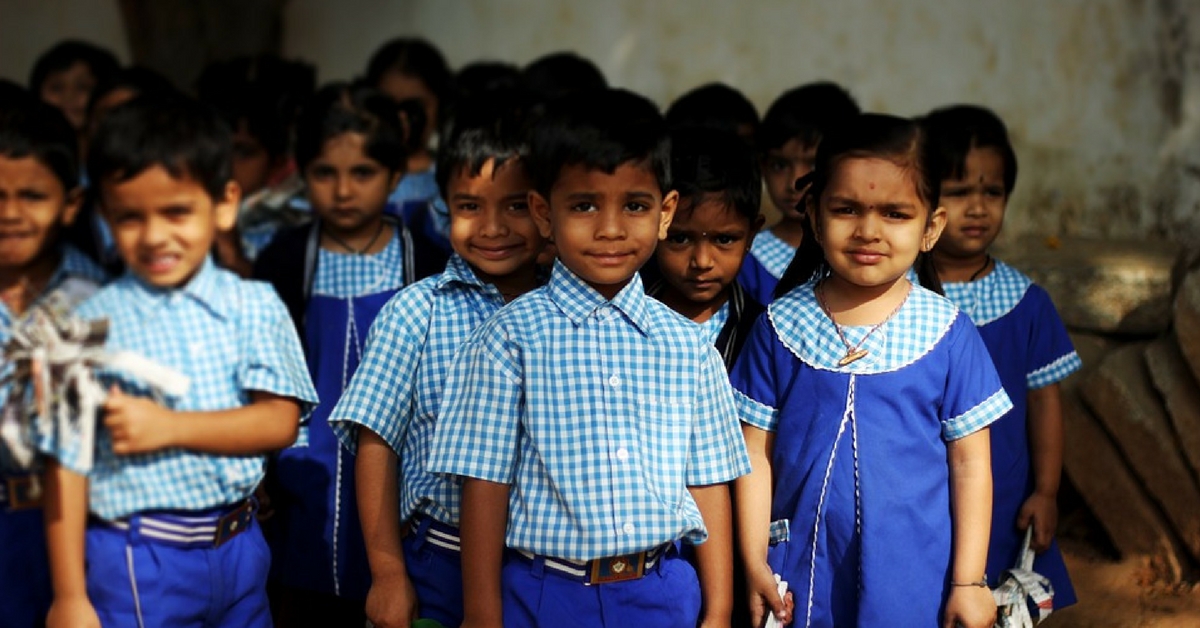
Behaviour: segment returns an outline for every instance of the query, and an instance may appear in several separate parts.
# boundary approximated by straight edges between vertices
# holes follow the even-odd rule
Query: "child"
[[[459,548],[459,488],[456,483],[425,471],[442,391],[454,352],[478,326],[508,302],[538,285],[536,258],[544,241],[529,212],[528,194],[532,186],[524,163],[529,151],[519,113],[493,94],[458,108],[438,155],[438,177],[451,211],[451,238],[456,252],[443,274],[417,283],[391,300],[372,327],[364,362],[330,420],[344,445],[358,452],[356,473],[360,512],[372,573],[372,587],[367,599],[367,617],[377,626],[409,626],[417,614],[451,627],[462,624],[462,575]]]
[[[36,61],[31,71],[29,89],[37,97],[61,110],[77,134],[81,136],[85,127],[88,104],[94,89],[117,73],[119,64],[111,52],[86,42],[75,40],[64,40],[41,55]]]
[[[822,138],[859,114],[859,108],[852,98],[841,86],[828,82],[806,84],[786,92],[774,101],[767,111],[759,128],[757,141],[765,187],[773,206],[780,214],[779,222],[755,238],[751,251],[739,274],[739,280],[749,293],[762,304],[769,305],[775,296],[775,287],[803,239],[804,219],[801,211],[797,208],[802,190],[795,188],[794,183],[812,169],[815,154]]]
[[[558,256],[548,284],[513,302],[479,327],[458,352],[447,382],[427,470],[463,477],[461,517],[465,625],[546,626],[696,626],[703,601],[704,621],[728,624],[730,613],[730,504],[726,483],[747,469],[730,390],[719,354],[696,333],[693,324],[646,295],[637,272],[666,233],[679,196],[669,186],[668,141],[663,120],[651,102],[627,92],[606,89],[560,100],[533,132],[530,155],[534,186],[530,205],[541,234],[558,243]],[[675,541],[685,538],[696,545],[699,574],[677,554]]]
[[[1011,407],[976,329],[951,303],[929,289],[910,284],[905,274],[915,263],[924,286],[938,285],[924,260],[945,224],[945,210],[938,207],[937,167],[919,127],[909,120],[867,114],[822,139],[808,183],[806,232],[800,248],[780,283],[781,295],[755,327],[732,374],[754,471],[736,484],[742,547],[756,620],[761,620],[764,600],[779,605],[771,572],[780,574],[795,595],[797,626],[991,626],[996,606],[984,580],[991,498],[988,426]]]
[[[753,104],[739,91],[732,87],[720,82],[713,82],[696,88],[677,98],[666,111],[665,117],[668,124],[672,129],[697,126],[717,129],[731,133],[744,140],[747,146],[753,146],[760,122],[759,115]]]
[[[23,91],[4,89],[0,103],[0,347],[8,344],[12,325],[41,299],[67,285],[74,292],[94,291],[104,280],[104,273],[81,252],[63,242],[63,231],[78,211],[82,196],[78,175],[76,134],[60,112]],[[43,523],[40,482],[32,469],[0,470],[0,568],[0,614],[6,627],[25,628],[42,625],[52,597]],[[8,375],[12,365],[5,360],[0,375]],[[0,393],[6,398],[11,392],[3,389]]]
[[[115,371],[103,370],[99,377],[109,392],[96,442],[94,466],[84,475],[78,444],[50,437],[40,445],[58,460],[48,464],[46,495],[47,535],[55,595],[46,626],[160,626],[175,625],[270,626],[265,587],[269,557],[254,516],[253,490],[263,475],[264,453],[291,444],[306,408],[317,400],[286,312],[268,286],[242,280],[215,267],[208,256],[218,230],[232,227],[240,194],[230,179],[230,131],[208,108],[181,98],[141,97],[109,112],[94,137],[87,164],[127,273],[78,308],[80,317],[108,319],[107,351],[130,350],[190,378],[186,395],[151,400],[145,387]]]
[[[535,100],[546,103],[567,95],[606,89],[609,84],[600,69],[590,60],[572,52],[561,51],[544,55],[530,62],[522,69],[522,75],[525,85],[532,93]]]
[[[701,326],[706,338],[718,348],[728,368],[732,368],[751,326],[764,308],[746,294],[735,278],[756,233],[764,221],[759,211],[761,196],[760,176],[752,152],[731,133],[706,128],[692,128],[673,132],[671,139],[671,170],[674,187],[679,193],[679,204],[664,241],[658,245],[655,255],[660,279],[651,281],[647,293]]]
[[[400,223],[383,214],[388,195],[402,174],[406,157],[405,138],[393,101],[371,88],[335,83],[321,89],[303,108],[297,122],[296,158],[314,214],[313,223],[281,231],[255,262],[255,276],[270,281],[284,301],[304,342],[310,371],[322,399],[306,429],[307,445],[281,451],[272,472],[270,492],[277,516],[267,529],[273,550],[272,578],[284,588],[276,606],[278,623],[314,622],[321,625],[350,625],[352,616],[360,616],[370,581],[354,496],[354,458],[340,447],[326,420],[358,365],[370,325],[386,302],[403,286],[441,270],[445,258]]]
[[[996,586],[1003,571],[1015,566],[1026,528],[1033,525],[1032,547],[1038,552],[1033,569],[1052,580],[1055,609],[1075,603],[1075,594],[1054,537],[1057,523],[1057,495],[1063,458],[1063,427],[1058,383],[1082,365],[1048,294],[1019,271],[991,257],[989,250],[1001,228],[1008,199],[1017,175],[1017,162],[1004,123],[989,110],[965,105],[936,110],[924,119],[932,144],[940,153],[944,171],[940,174],[942,203],[947,211],[947,226],[933,251],[933,261],[948,297],[964,310],[978,327],[1015,408],[991,426],[994,505],[987,569],[990,586]]]

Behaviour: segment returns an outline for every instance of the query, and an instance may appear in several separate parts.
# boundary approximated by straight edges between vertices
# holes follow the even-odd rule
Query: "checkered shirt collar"
[[[982,326],[1004,317],[1019,304],[1032,284],[1032,280],[1014,268],[996,259],[993,271],[973,282],[948,282],[943,284],[946,295],[970,316],[977,326]]]
[[[229,301],[230,295],[221,290],[218,284],[218,274],[222,272],[213,262],[210,256],[206,258],[199,271],[186,285],[176,288],[158,288],[145,283],[142,279],[130,271],[126,272],[126,278],[131,286],[129,302],[136,308],[148,312],[166,305],[177,295],[187,297],[206,307],[214,316],[224,319],[229,311]]]
[[[628,320],[644,334],[649,334],[649,318],[646,301],[647,297],[639,274],[635,273],[626,286],[610,301],[605,299],[594,289],[571,271],[560,260],[556,260],[546,290],[550,299],[576,327],[581,326],[591,314],[602,307],[610,305],[625,315]]]
[[[468,263],[457,254],[453,254],[448,261],[445,269],[438,277],[436,281],[436,287],[440,292],[455,283],[475,287],[482,288],[484,284],[475,274]]]

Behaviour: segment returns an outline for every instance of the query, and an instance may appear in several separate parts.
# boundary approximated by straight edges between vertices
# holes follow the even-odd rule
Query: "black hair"
[[[526,87],[538,98],[544,101],[550,101],[569,94],[605,89],[609,86],[603,74],[593,62],[575,53],[563,51],[544,55],[529,63],[522,71]]]
[[[863,114],[831,132],[818,145],[814,169],[796,182],[796,188],[811,185],[800,202],[801,206],[819,212],[821,197],[833,171],[848,158],[879,158],[888,160],[911,173],[918,198],[925,203],[930,215],[938,206],[942,167],[938,153],[932,146],[924,129],[914,120],[879,114]],[[808,215],[802,222],[804,233],[801,244],[777,286],[775,293],[776,298],[807,282],[828,275],[829,267]],[[927,253],[920,252],[914,264],[920,283],[929,289],[942,294],[941,284]]]
[[[358,133],[365,137],[363,153],[392,172],[403,172],[408,156],[408,139],[403,128],[398,104],[372,87],[337,82],[324,86],[313,95],[300,112],[296,127],[295,159],[301,173],[319,156],[328,140],[346,133]]]
[[[748,127],[751,137],[756,133],[760,122],[759,115],[753,104],[739,91],[723,83],[713,82],[696,88],[677,98],[668,108],[665,115],[668,126],[675,128],[686,126],[699,126],[715,128],[737,135],[741,133],[743,128]]]
[[[112,92],[121,89],[126,89],[132,92],[136,96],[144,95],[169,96],[178,94],[175,86],[170,80],[160,73],[144,66],[132,66],[118,70],[109,76],[105,81],[98,82],[89,99],[87,108],[88,124],[92,125],[98,103],[106,96]]]
[[[654,175],[663,194],[671,189],[670,164],[670,144],[665,122],[653,103],[641,96],[625,90],[607,89],[568,95],[549,104],[544,116],[534,127],[531,140],[530,171],[537,191],[548,199],[552,188],[564,167],[578,165],[591,169],[598,169],[610,174],[623,164],[631,163],[644,164]]]
[[[458,91],[456,99],[460,98],[469,99],[482,94],[497,92],[507,92],[524,87],[524,80],[520,69],[515,65],[510,63],[497,61],[480,61],[463,66],[455,76],[455,84]]]
[[[959,179],[965,175],[965,164],[967,156],[971,149],[992,148],[1001,154],[1004,170],[1003,177],[1006,195],[1011,193],[1015,185],[1017,173],[1017,161],[1004,122],[992,111],[983,107],[971,105],[956,105],[934,110],[925,116],[921,121],[929,135],[930,141],[934,148],[939,153],[944,170],[940,173],[940,180]]]
[[[437,155],[436,180],[442,197],[447,199],[449,183],[453,176],[464,171],[470,176],[477,176],[488,161],[493,159],[496,169],[510,160],[529,158],[529,130],[526,101],[519,92],[494,92],[459,101],[456,105],[452,117],[443,127],[443,136]]]
[[[79,184],[79,171],[76,133],[60,110],[33,97],[11,92],[11,99],[8,88],[1,90],[0,100],[7,101],[0,111],[0,155],[13,159],[32,157],[52,172],[61,184],[65,192],[73,191]]]
[[[223,199],[226,186],[232,177],[231,147],[233,134],[226,123],[208,106],[178,94],[144,94],[112,109],[100,123],[90,143],[87,158],[88,175],[97,188],[110,180],[121,182],[130,180],[153,166],[162,166],[175,178],[190,178],[203,187],[213,200]]]
[[[833,82],[816,82],[797,87],[782,94],[771,104],[763,118],[758,130],[757,141],[758,149],[762,153],[779,148],[789,141],[797,138],[807,145],[816,145],[825,136],[861,113],[858,105],[846,90]]]
[[[117,72],[120,66],[115,56],[107,50],[81,40],[64,40],[43,53],[35,62],[29,78],[29,89],[36,95],[40,94],[41,89],[50,74],[66,70],[76,63],[81,62],[87,65],[98,86]]]
[[[438,99],[439,112],[445,109],[450,103],[453,87],[453,75],[441,52],[425,39],[413,37],[403,37],[390,40],[376,50],[369,60],[364,81],[377,89],[383,76],[390,71],[396,71],[419,78]]]
[[[262,144],[267,153],[274,158],[285,156],[290,148],[290,130],[300,106],[315,90],[315,69],[312,65],[298,61],[285,60],[275,55],[264,54],[256,56],[242,56],[227,61],[212,63],[203,70],[197,85],[197,93],[200,100],[213,106],[234,130],[244,123],[247,131]]]
[[[715,197],[720,199],[753,225],[760,214],[762,187],[758,161],[748,146],[737,136],[729,132],[711,128],[685,127],[671,132],[671,166],[672,186],[679,192],[681,203],[687,199],[693,206],[708,198]]]

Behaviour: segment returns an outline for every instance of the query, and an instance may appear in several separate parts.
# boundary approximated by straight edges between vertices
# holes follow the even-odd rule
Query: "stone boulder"
[[[1182,281],[1174,302],[1175,330],[1180,349],[1188,362],[1195,377],[1200,381],[1200,270],[1192,270]]]
[[[1164,400],[1167,412],[1186,459],[1196,477],[1200,477],[1200,386],[1171,335],[1164,335],[1150,344],[1143,355],[1153,383]]]

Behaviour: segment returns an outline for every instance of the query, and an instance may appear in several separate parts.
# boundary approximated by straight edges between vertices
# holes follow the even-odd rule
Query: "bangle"
[[[988,585],[985,574],[979,581],[963,582],[959,582],[951,581],[950,584],[954,587],[973,587],[988,588]]]

